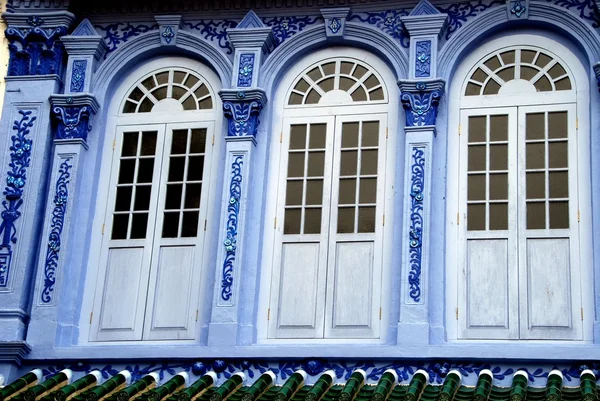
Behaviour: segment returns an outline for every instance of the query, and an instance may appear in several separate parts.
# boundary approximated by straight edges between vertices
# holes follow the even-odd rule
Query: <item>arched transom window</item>
[[[210,91],[203,78],[195,72],[181,68],[178,69],[170,68],[151,73],[132,88],[128,94],[122,109],[122,113],[148,113],[156,109],[159,105],[166,104],[177,107],[183,110],[205,110],[213,108],[213,96]]]
[[[486,55],[471,67],[461,83],[458,159],[458,210],[457,223],[459,234],[458,259],[458,339],[475,339],[581,340],[583,336],[583,322],[579,315],[582,307],[582,265],[588,263],[581,256],[579,213],[589,200],[583,197],[581,171],[587,150],[583,149],[577,131],[579,102],[572,70],[567,63],[553,52],[554,46],[536,46],[528,44],[501,48]],[[566,48],[564,53],[575,66],[578,61]]]
[[[386,94],[380,79],[370,66],[357,60],[340,58],[335,60],[329,60],[310,67],[297,79],[292,88],[288,98],[287,104],[291,106],[336,103],[370,102],[386,100]]]
[[[198,318],[199,298],[203,286],[200,282],[203,267],[204,231],[207,218],[216,114],[214,88],[219,83],[214,73],[200,64],[183,59],[165,58],[140,67],[141,73],[125,81],[128,86],[120,103],[112,144],[112,150],[105,160],[110,177],[104,214],[102,249],[90,340],[95,341],[132,340],[193,340],[197,334],[195,322]]]

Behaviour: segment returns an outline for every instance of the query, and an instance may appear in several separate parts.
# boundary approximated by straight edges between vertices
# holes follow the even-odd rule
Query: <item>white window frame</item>
[[[223,125],[223,118],[221,102],[218,93],[221,88],[220,79],[211,69],[199,62],[183,57],[173,56],[155,59],[144,63],[130,72],[107,102],[108,106],[105,136],[101,142],[102,152],[99,160],[101,172],[110,172],[113,164],[117,132],[126,130],[130,127],[150,125],[158,128],[162,123],[165,131],[170,123],[172,126],[193,124],[210,127],[206,142],[206,147],[212,147],[212,159],[203,167],[211,171],[216,171],[222,137],[217,132]],[[208,181],[204,184],[202,191],[208,191],[206,201],[207,215],[206,232],[204,228],[205,221],[199,220],[198,229],[199,237],[203,236],[201,248],[202,256],[199,272],[195,272],[199,287],[197,300],[198,310],[198,317],[194,319],[193,326],[194,335],[192,340],[138,340],[94,341],[94,328],[89,320],[93,320],[94,302],[97,297],[96,292],[101,291],[103,286],[100,275],[104,275],[105,267],[101,265],[103,237],[111,236],[104,228],[106,220],[111,213],[113,205],[108,198],[111,188],[110,173],[102,173],[99,177],[89,256],[87,262],[88,270],[85,283],[79,327],[81,328],[78,341],[80,345],[95,346],[104,344],[119,345],[150,345],[159,343],[180,344],[198,343],[205,307],[202,303],[207,299],[207,291],[211,291],[212,286],[208,281],[214,261],[215,254],[211,249],[211,240],[205,234],[218,224],[217,218],[210,219],[210,216],[218,216],[218,212],[215,208],[217,197],[218,174],[208,174]],[[147,75],[159,70],[178,67],[196,72],[203,77],[213,99],[213,108],[209,110],[185,111],[178,115],[177,120],[171,121],[172,112],[122,113],[123,104],[131,89]],[[157,148],[157,155],[162,150]]]
[[[459,306],[462,302],[458,299],[459,255],[461,244],[457,239],[464,223],[459,197],[459,179],[461,172],[458,157],[460,146],[459,135],[464,131],[460,125],[461,110],[477,107],[530,106],[534,103],[524,101],[519,95],[508,96],[494,100],[492,96],[463,96],[470,73],[475,65],[488,55],[500,49],[512,46],[529,45],[544,49],[556,56],[571,76],[571,84],[575,89],[573,97],[565,98],[567,92],[562,91],[533,94],[547,105],[554,103],[562,104],[571,102],[576,103],[577,139],[577,161],[579,193],[579,209],[580,213],[579,232],[582,313],[584,313],[582,342],[590,343],[593,339],[593,318],[594,312],[593,285],[591,207],[590,133],[589,118],[590,91],[588,74],[576,55],[559,41],[537,34],[517,34],[499,37],[484,44],[468,55],[458,67],[451,82],[448,101],[449,107],[447,163],[447,187],[446,196],[447,216],[460,216],[460,221],[455,217],[447,219],[446,224],[446,308],[447,335],[448,341],[467,342],[506,342],[506,340],[458,340],[458,333],[460,328],[456,313],[461,313]],[[563,343],[572,344],[578,341],[568,340],[526,340],[522,339],[518,342],[537,343]]]
[[[283,133],[286,126],[294,119],[304,117],[306,122],[318,122],[321,116],[338,116],[343,119],[344,115],[361,114],[376,114],[387,113],[387,125],[388,135],[386,144],[380,144],[380,150],[387,149],[385,164],[386,173],[383,184],[385,189],[383,213],[386,219],[382,232],[382,253],[381,259],[382,267],[381,316],[378,339],[355,339],[333,338],[326,339],[312,338],[281,339],[269,338],[270,299],[275,253],[279,252],[274,241],[276,235],[273,224],[277,216],[279,226],[283,226],[283,219],[278,214],[277,197],[266,197],[266,220],[264,236],[262,258],[264,267],[261,272],[259,303],[259,311],[257,319],[258,336],[257,343],[262,344],[292,344],[309,343],[328,344],[351,343],[386,343],[389,326],[391,306],[391,282],[393,262],[392,258],[394,202],[393,189],[396,161],[395,154],[399,153],[397,147],[398,127],[399,92],[395,83],[396,79],[385,63],[377,57],[360,49],[339,47],[321,50],[310,54],[293,65],[280,82],[272,104],[284,105],[273,109],[273,132]],[[292,87],[298,77],[310,66],[324,60],[332,58],[333,53],[368,64],[380,75],[382,84],[387,88],[387,103],[372,104],[361,102],[358,111],[347,104],[342,106],[320,105],[305,105],[287,108],[287,103]],[[268,170],[268,181],[266,193],[278,193],[281,179],[279,175],[282,158],[287,158],[286,152],[281,151],[280,135],[272,135],[270,146],[270,160]]]

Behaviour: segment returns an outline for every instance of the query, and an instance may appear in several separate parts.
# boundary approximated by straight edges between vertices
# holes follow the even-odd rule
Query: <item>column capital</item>
[[[221,90],[219,94],[223,102],[223,111],[228,120],[228,137],[240,137],[255,138],[258,126],[260,122],[258,118],[261,111],[267,101],[266,93],[261,89],[237,90]]]
[[[67,34],[69,28],[75,17],[69,11],[50,11],[52,12],[28,13],[6,13],[2,15],[8,25],[5,35],[9,42],[10,59],[8,72],[8,76],[49,75],[53,74],[62,75],[64,47],[59,39]]]
[[[598,62],[593,66],[594,72],[597,80],[599,91],[600,89],[600,62]]]
[[[399,80],[398,85],[401,91],[401,102],[406,114],[406,128],[435,127],[437,114],[437,109],[444,92],[446,82],[442,79],[432,79],[423,81],[409,80]]]
[[[99,103],[93,95],[87,94],[80,94],[78,95],[54,95],[50,97],[50,101],[52,109],[53,123],[55,127],[55,139],[59,140],[70,139],[79,139],[86,141],[89,132],[91,128],[90,123],[90,116],[96,113],[99,109]]]

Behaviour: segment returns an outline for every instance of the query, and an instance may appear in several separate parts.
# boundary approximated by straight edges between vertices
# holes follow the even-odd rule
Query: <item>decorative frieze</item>
[[[431,60],[432,56],[431,49],[431,40],[425,40],[416,42],[415,67],[415,76],[419,78],[425,78],[430,77],[431,73]]]
[[[259,123],[259,115],[266,102],[266,96],[263,90],[257,89],[242,91],[224,90],[219,93],[223,102],[223,111],[228,120],[228,137],[241,137],[248,136],[255,137]]]
[[[405,111],[406,119],[406,127],[414,127],[435,126],[437,114],[437,109],[444,92],[445,81],[439,79],[431,80],[419,82],[409,81],[399,81],[399,85],[401,90],[401,102]]]
[[[27,170],[31,161],[32,146],[33,146],[32,140],[28,137],[37,118],[32,111],[24,110],[19,110],[20,118],[14,121],[13,128],[15,132],[11,137],[10,156],[9,169],[7,173],[7,184],[3,193],[5,199],[2,203],[4,209],[1,213],[2,222],[0,226],[0,288],[7,287],[9,282],[12,254],[12,245],[17,242],[17,237],[16,222],[21,215],[20,209],[23,204],[23,195],[24,189],[27,179]]]
[[[71,84],[70,88],[71,92],[82,92],[84,88],[87,66],[88,63],[87,60],[74,60],[71,75]]]
[[[243,88],[250,87],[252,84],[254,68],[255,57],[255,53],[245,53],[240,55],[239,66],[238,71],[238,75],[237,86]]]
[[[87,140],[87,136],[91,128],[90,121],[90,117],[97,112],[99,105],[94,97],[87,94],[81,95],[56,95],[51,97],[52,111],[53,120],[56,128],[55,133],[56,139],[80,139]]]
[[[231,175],[229,187],[229,192],[230,196],[227,211],[226,236],[223,244],[225,247],[225,259],[223,265],[220,296],[223,301],[229,301],[232,296],[232,287],[234,278],[233,274],[236,251],[240,205],[242,178],[242,170],[244,159],[244,155],[236,155],[231,165]]]
[[[401,17],[409,15],[408,9],[395,9],[397,10],[392,10],[373,12],[354,13],[349,15],[347,20],[352,21],[365,23],[376,27],[393,38],[397,40],[402,47],[408,48],[410,43],[409,37],[402,24]]]
[[[9,42],[10,59],[8,72],[9,76],[47,75],[52,74],[61,75],[63,66],[64,47],[59,39],[66,34],[74,16],[70,13],[63,11],[61,12],[53,12],[36,15],[20,13],[7,13],[4,17],[8,24],[5,35]]]
[[[410,220],[409,237],[409,271],[408,275],[409,291],[409,297],[415,302],[421,302],[421,278],[423,242],[422,244],[424,218],[423,213],[423,207],[425,184],[425,153],[423,148],[417,147],[412,148],[412,158],[410,170],[411,177],[410,186],[411,190],[410,195],[411,202],[409,216]]]

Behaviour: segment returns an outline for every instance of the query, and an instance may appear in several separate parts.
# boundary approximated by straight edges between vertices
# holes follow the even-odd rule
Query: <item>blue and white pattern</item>
[[[91,128],[89,123],[90,113],[90,106],[55,106],[53,109],[53,115],[57,121],[56,139],[82,139],[86,140],[89,132]]]
[[[203,38],[214,43],[228,54],[233,54],[233,48],[228,39],[226,30],[230,28],[234,28],[238,25],[236,21],[226,19],[224,20],[201,20],[195,23],[189,22],[185,22],[183,25],[190,29],[198,31]]]
[[[13,129],[16,133],[11,136],[10,157],[9,170],[7,174],[7,185],[4,190],[3,194],[6,198],[2,203],[4,209],[0,215],[2,219],[0,227],[0,287],[8,287],[11,260],[12,256],[12,244],[17,243],[16,221],[21,215],[21,211],[19,210],[23,203],[22,197],[27,179],[27,169],[30,165],[32,148],[32,140],[28,137],[35,122],[37,117],[32,115],[32,111],[20,110],[18,112],[21,116],[20,120],[14,120]]]
[[[377,12],[372,12],[352,14],[346,19],[349,21],[358,21],[375,26],[393,38],[398,40],[401,46],[405,48],[409,48],[410,41],[408,33],[404,29],[400,17],[409,15],[409,10],[402,9]]]
[[[229,194],[228,215],[226,233],[224,244],[226,253],[223,265],[221,287],[221,300],[224,301],[232,302],[232,289],[234,278],[234,264],[236,256],[236,251],[240,205],[242,178],[242,170],[244,159],[243,155],[237,155],[231,165],[231,178],[229,190]]]
[[[520,18],[526,10],[526,7],[518,0],[512,5],[511,12],[514,15],[518,18]]]
[[[100,31],[107,46],[107,50],[106,55],[116,50],[118,46],[126,42],[132,38],[153,30],[158,29],[158,24],[148,25],[143,24],[133,25],[130,23],[119,22],[103,26],[99,25],[95,25],[95,28]]]
[[[11,76],[62,74],[63,63],[64,47],[62,43],[59,39],[68,32],[67,27],[61,26],[54,28],[43,28],[37,25],[39,21],[30,17],[30,24],[33,28],[18,28],[10,27],[6,29],[5,34],[10,43],[9,48],[10,55],[9,62],[8,75]]]
[[[172,27],[170,26],[166,26],[162,32],[161,35],[163,37],[167,44],[169,44],[172,42],[176,35]]]
[[[232,102],[223,102],[223,108],[224,114],[228,119],[228,136],[256,136],[258,126],[260,122],[258,118],[263,106],[261,102],[254,100],[250,101]],[[244,95],[244,93],[240,91],[240,95]]]
[[[448,14],[445,38],[448,39],[462,27],[464,23],[485,11],[493,7],[505,4],[505,0],[493,0],[488,3],[483,0],[477,0],[475,1],[460,2],[452,4],[445,7],[439,6],[437,7],[440,12]]]
[[[56,281],[56,274],[58,266],[60,247],[61,249],[61,237],[64,225],[69,193],[68,187],[70,182],[72,163],[72,158],[68,157],[59,165],[59,174],[55,185],[54,208],[52,212],[51,223],[44,269],[44,286],[41,293],[41,300],[42,304],[51,304],[52,298]]]
[[[237,87],[251,87],[253,78],[255,55],[254,53],[248,53],[246,54],[242,54],[240,55]]]
[[[419,78],[426,77],[430,77],[431,61],[431,41],[427,40],[428,41],[417,41],[415,47],[415,76]]]
[[[401,97],[401,101],[406,113],[406,126],[409,127],[434,126],[437,115],[437,109],[442,96],[442,91],[437,89],[432,91],[410,92],[402,92]]]
[[[74,60],[72,68],[71,79],[70,92],[82,92],[84,88],[86,74],[87,64],[87,60]]]
[[[410,268],[408,276],[409,292],[409,297],[416,303],[421,303],[421,289],[422,255],[423,242],[422,244],[423,230],[423,204],[424,196],[425,156],[423,148],[415,147],[412,151],[411,180],[411,202],[410,209],[409,248],[409,264]]]
[[[341,28],[342,26],[342,24],[339,18],[332,18],[329,23],[328,27],[330,31],[334,34],[337,34]]]
[[[75,379],[86,374],[95,369],[100,371],[105,380],[123,370],[128,370],[132,375],[132,380],[135,381],[150,373],[157,373],[162,383],[181,371],[188,372],[194,380],[209,371],[213,371],[217,374],[220,384],[237,372],[244,372],[249,379],[249,385],[262,374],[270,369],[277,376],[276,383],[281,384],[297,370],[302,369],[308,374],[307,384],[314,384],[321,373],[331,369],[339,380],[348,380],[356,368],[366,371],[368,384],[375,384],[387,369],[393,369],[398,375],[400,384],[408,384],[416,371],[422,369],[428,372],[431,384],[441,384],[451,370],[458,370],[462,376],[462,384],[474,386],[481,371],[487,369],[494,373],[494,385],[511,386],[512,376],[517,370],[523,370],[528,374],[530,386],[544,386],[549,373],[553,369],[559,369],[564,377],[565,385],[574,386],[579,384],[580,373],[586,369],[591,369],[597,377],[600,373],[600,364],[565,364],[561,365],[543,364],[536,365],[521,363],[510,364],[505,362],[494,364],[471,361],[458,361],[444,360],[422,361],[417,360],[405,361],[326,360],[320,359],[291,360],[217,359],[202,359],[189,361],[157,362],[141,365],[113,364],[90,364],[86,362],[49,366],[42,369],[43,375],[47,378],[66,368],[75,372]],[[23,374],[27,371],[37,366],[23,366]]]
[[[580,18],[591,22],[593,27],[597,29],[600,28],[600,14],[596,0],[545,0],[547,1],[570,10],[576,11]]]
[[[323,23],[322,17],[318,16],[306,16],[300,17],[290,16],[288,17],[279,17],[267,18],[263,20],[265,25],[272,27],[274,36],[277,44],[278,45],[297,34],[309,26],[319,23]]]

